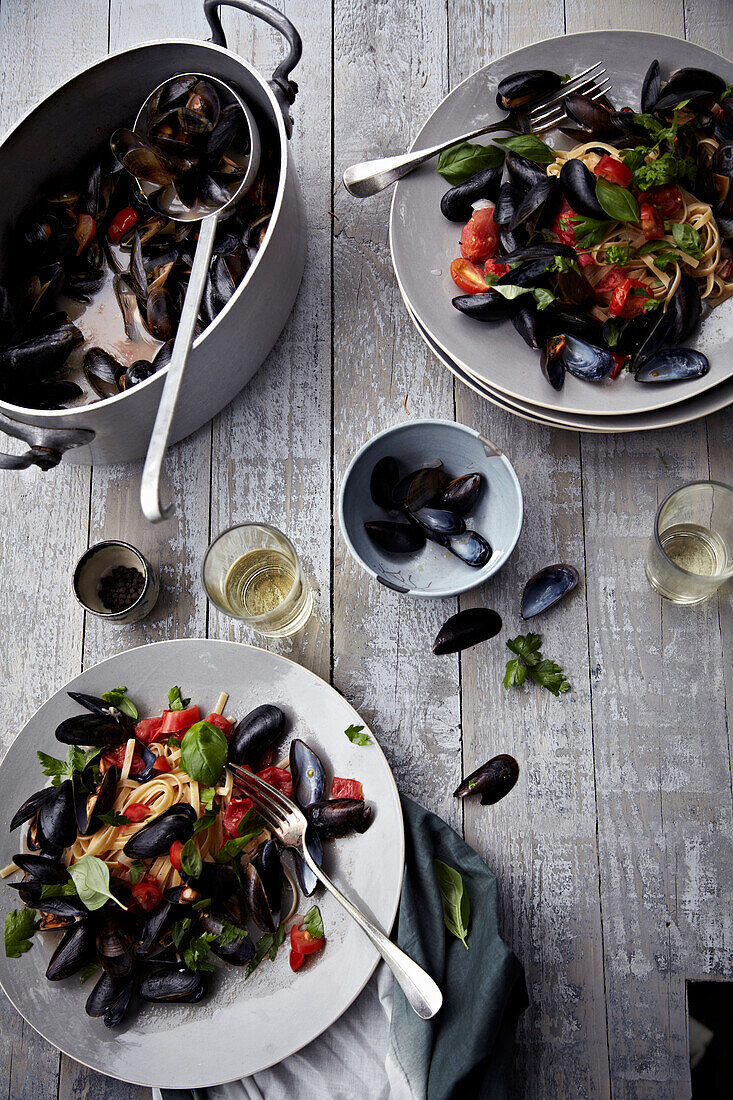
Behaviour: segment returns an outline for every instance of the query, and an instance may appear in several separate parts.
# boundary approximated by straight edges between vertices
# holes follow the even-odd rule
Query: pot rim
[[[247,287],[257,269],[274,232],[283,203],[288,171],[290,167],[288,154],[289,148],[282,110],[266,78],[248,61],[229,49],[210,42],[184,38],[152,40],[110,53],[92,64],[78,70],[57,85],[24,113],[0,141],[0,156],[8,142],[33,114],[41,109],[63,89],[78,80],[88,77],[110,61],[148,49],[171,45],[197,46],[233,58],[255,78],[265,93],[271,107],[280,141],[280,167],[278,189],[272,214],[262,243],[255,258],[229,300],[213,321],[192,343],[191,350],[197,349],[202,345],[210,331],[218,326]],[[138,392],[166,378],[169,364],[134,387],[101,401],[59,410],[42,410],[15,405],[0,399],[0,409],[10,415],[21,413],[25,418],[36,413],[45,427],[50,427],[58,420],[64,420],[77,414],[87,415],[98,405],[108,406],[134,396]],[[25,423],[34,423],[26,419]]]

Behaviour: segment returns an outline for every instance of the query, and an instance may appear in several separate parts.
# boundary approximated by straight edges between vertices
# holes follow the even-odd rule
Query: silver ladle
[[[238,93],[222,81],[208,74],[181,73],[163,82],[147,97],[138,114],[133,128],[142,138],[147,136],[148,106],[151,100],[169,85],[186,77],[194,77],[207,82],[224,91],[239,108],[248,129],[249,143],[249,161],[243,178],[228,200],[219,204],[209,203],[188,208],[183,206],[173,192],[154,191],[154,209],[172,220],[183,222],[200,221],[200,228],[190,275],[165,381],[149,444],[141,481],[140,502],[145,517],[152,523],[159,522],[173,514],[173,504],[163,504],[161,488],[163,466],[170,439],[172,426],[203,293],[206,284],[218,222],[250,189],[258,172],[261,148],[258,128],[252,113]],[[146,199],[152,197],[153,187],[144,180],[137,179],[137,184]]]

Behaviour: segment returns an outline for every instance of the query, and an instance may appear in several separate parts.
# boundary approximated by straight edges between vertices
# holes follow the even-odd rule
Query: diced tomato
[[[362,783],[358,780],[334,777],[332,781],[331,798],[350,798],[364,800]]]
[[[161,889],[157,882],[152,876],[145,874],[140,878],[136,884],[131,887],[131,892],[132,896],[144,911],[149,912],[156,908],[162,900],[163,896]]]
[[[453,280],[459,288],[468,294],[473,294],[486,292],[487,286],[484,275],[480,268],[464,258],[457,258],[451,262],[450,271]]]
[[[670,218],[682,208],[682,197],[679,187],[675,185],[658,185],[646,191],[639,192],[638,199],[640,203],[650,203],[659,211],[663,218]]]
[[[179,872],[181,871],[181,853],[183,846],[183,841],[177,840],[171,844],[169,852],[169,860],[174,869]]]
[[[229,801],[222,820],[223,829],[227,836],[232,838],[238,836],[238,827],[239,823],[253,804],[250,799],[233,797]]]
[[[138,823],[146,819],[152,812],[151,806],[141,803],[129,803],[123,810],[124,816],[128,818],[129,822],[134,823]]]
[[[142,719],[138,722],[135,728],[135,734],[138,740],[146,744],[150,744],[158,740],[162,739],[162,734],[163,716],[156,716]]]
[[[171,766],[167,759],[163,756],[158,756],[153,766],[153,771],[161,773],[166,773],[171,771]]]
[[[486,261],[484,266],[485,274],[491,274],[501,276],[505,274],[509,269],[508,265],[496,260],[490,259]]]
[[[640,314],[644,310],[645,304],[652,296],[649,290],[644,284],[637,280],[626,277],[614,290],[608,307],[610,316],[615,317],[631,318]],[[633,293],[636,289],[640,293]]]
[[[114,766],[121,770],[123,766],[126,753],[126,744],[122,744],[116,748],[105,750],[102,755],[102,761],[107,768]],[[140,754],[136,749],[133,754],[130,770],[130,775],[135,776],[145,771],[146,767],[145,762]]]
[[[285,769],[270,766],[263,769],[257,773],[258,777],[262,779],[280,791],[288,797],[292,796],[293,787],[291,773]]]
[[[78,244],[76,255],[79,256],[89,245],[95,236],[96,230],[96,221],[90,214],[80,214],[73,232]]]
[[[617,184],[623,187],[628,187],[633,175],[632,171],[620,160],[613,157],[608,154],[604,154],[595,166],[593,170],[595,175],[603,178],[610,182]]]
[[[205,719],[205,721],[215,726],[223,732],[228,739],[230,736],[234,727],[232,723],[227,720],[223,715],[216,713],[210,713]]]
[[[571,246],[575,246],[575,237],[574,220],[576,215],[571,206],[563,196],[558,214],[553,221],[550,228],[560,242]]]
[[[290,954],[290,967],[293,972],[297,972],[302,966],[305,960],[305,955],[296,952],[291,949]]]
[[[629,355],[622,355],[614,353],[611,353],[614,361],[614,366],[609,376],[612,379],[616,379],[620,374],[624,367],[630,360],[631,356]]]
[[[664,222],[661,214],[653,204],[649,203],[642,203],[640,206],[640,215],[641,227],[645,237],[648,240],[654,240],[664,238]]]
[[[315,938],[305,929],[299,926],[293,925],[290,935],[291,949],[294,952],[303,956],[313,954],[325,947],[326,937]]]
[[[118,242],[124,234],[136,224],[138,220],[138,214],[130,205],[117,212],[111,221],[108,230],[108,237],[114,242]]]
[[[595,262],[592,253],[589,251],[576,251],[577,257],[580,267],[582,268],[586,267]]]
[[[498,233],[494,218],[493,207],[486,207],[475,210],[470,220],[464,225],[460,239],[461,254],[466,259],[473,262],[482,262],[495,255],[498,245]]]
[[[200,711],[198,706],[194,704],[182,710],[165,710],[163,714],[163,720],[161,730],[161,737],[184,732],[200,720]]]
[[[623,270],[616,266],[612,266],[602,278],[597,285],[596,290],[601,291],[606,291],[615,289],[619,284],[625,280],[626,276]]]

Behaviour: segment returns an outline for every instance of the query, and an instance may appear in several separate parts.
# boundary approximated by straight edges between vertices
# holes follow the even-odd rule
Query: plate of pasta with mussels
[[[295,801],[309,818],[309,852],[377,924],[389,932],[397,912],[404,866],[404,834],[399,796],[388,764],[373,735],[344,698],[310,671],[278,655],[250,646],[215,640],[175,640],[129,650],[85,671],[51,697],[18,733],[0,767],[0,911],[4,925],[4,950],[0,952],[0,986],[24,1019],[59,1050],[99,1072],[139,1085],[178,1088],[209,1087],[255,1073],[299,1050],[332,1024],[358,996],[379,961],[376,951],[296,853],[285,851],[235,784],[228,764],[248,768]]]
[[[582,33],[537,43],[494,61],[456,87],[435,110],[414,141],[416,149],[503,119],[508,130],[454,145],[396,185],[390,216],[390,242],[397,281],[410,310],[430,339],[459,366],[497,392],[540,408],[596,417],[641,414],[686,402],[733,377],[733,63],[701,47],[666,36],[628,31]],[[530,133],[526,117],[536,103],[561,97],[567,80],[603,66],[610,89],[595,96],[590,86],[564,98],[565,116],[559,129]]]

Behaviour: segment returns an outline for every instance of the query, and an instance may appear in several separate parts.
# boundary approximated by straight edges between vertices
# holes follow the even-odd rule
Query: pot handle
[[[285,38],[289,47],[287,55],[275,70],[269,83],[280,105],[284,120],[287,136],[291,137],[293,124],[289,106],[293,103],[298,90],[298,84],[289,78],[291,70],[298,64],[302,54],[302,42],[298,31],[286,16],[263,0],[204,0],[204,12],[212,32],[212,42],[227,49],[227,44],[218,9],[223,5],[234,7],[263,20],[282,34]]]
[[[34,465],[45,471],[53,468],[58,465],[65,451],[90,443],[95,438],[95,431],[88,429],[56,429],[42,427],[17,421],[0,412],[0,428],[6,434],[24,441],[29,444],[29,450],[19,455],[0,453],[0,469],[15,470],[22,470]]]

